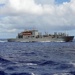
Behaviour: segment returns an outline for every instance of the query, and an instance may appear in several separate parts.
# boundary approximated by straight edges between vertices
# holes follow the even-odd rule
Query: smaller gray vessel
[[[25,31],[24,31],[18,34],[16,38],[14,38],[8,39],[8,42],[69,42],[73,41],[74,37],[75,36],[70,36],[64,33],[60,33],[48,34],[43,35],[39,32],[37,31],[39,30],[27,30]]]

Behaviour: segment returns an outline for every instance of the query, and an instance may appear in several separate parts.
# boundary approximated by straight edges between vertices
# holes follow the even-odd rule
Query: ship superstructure
[[[9,42],[15,42],[13,41],[18,42],[62,42],[60,41],[68,42],[73,40],[74,36],[70,36],[64,33],[56,33],[56,32],[53,34],[47,34],[41,35],[43,34],[37,31],[39,30],[28,30],[24,31],[20,33],[18,33],[17,37],[14,39],[8,39]]]

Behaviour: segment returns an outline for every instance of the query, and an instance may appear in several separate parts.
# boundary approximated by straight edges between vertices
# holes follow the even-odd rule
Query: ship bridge
[[[22,38],[31,37],[35,37],[39,35],[39,34],[38,30],[28,30],[24,31],[18,34],[18,38]]]

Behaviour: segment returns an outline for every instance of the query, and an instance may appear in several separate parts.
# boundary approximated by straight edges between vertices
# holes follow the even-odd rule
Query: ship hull
[[[65,36],[67,37],[63,37],[65,42],[72,42],[74,38],[74,36]]]
[[[75,36],[65,36],[63,37],[46,37],[34,38],[36,37],[32,38],[21,38],[23,39],[19,38],[13,39],[8,39],[8,42],[69,42],[73,41],[74,37]]]

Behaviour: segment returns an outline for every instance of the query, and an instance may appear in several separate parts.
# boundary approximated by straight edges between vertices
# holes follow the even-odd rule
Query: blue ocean
[[[30,42],[31,43],[17,42],[5,42],[1,41],[0,44],[0,75],[75,75],[75,42],[36,42],[32,43]]]

